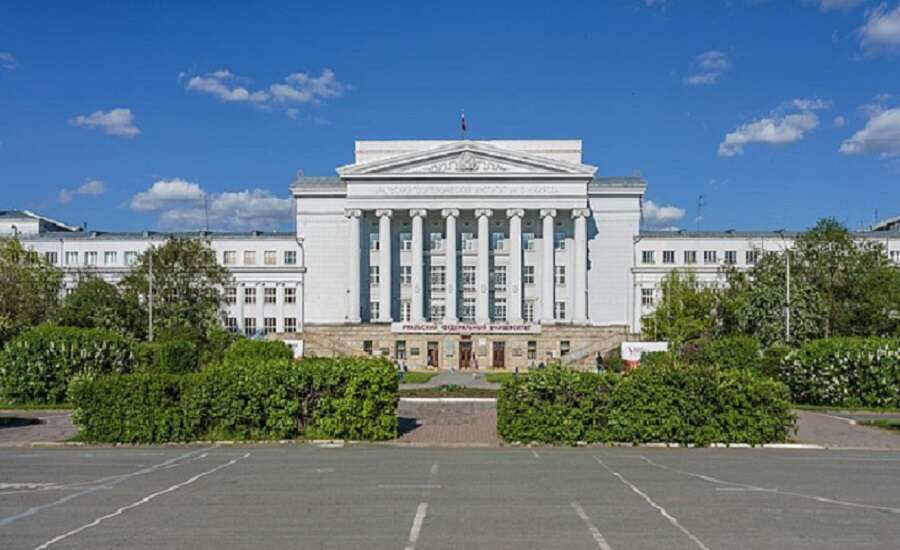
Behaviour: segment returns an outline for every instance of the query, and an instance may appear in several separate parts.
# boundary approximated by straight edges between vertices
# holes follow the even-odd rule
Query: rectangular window
[[[84,266],[96,266],[98,261],[98,253],[95,251],[89,251],[84,253]]]
[[[272,250],[265,250],[264,253],[264,265],[272,266],[277,264],[277,255],[276,251]]]
[[[535,301],[527,301],[524,305],[523,315],[523,319],[525,322],[532,323],[535,321]]]
[[[256,287],[248,287],[244,289],[244,304],[251,305],[256,303]]]
[[[430,249],[434,251],[439,251],[444,249],[444,243],[443,234],[439,232],[433,232],[429,234]]]
[[[58,260],[58,257],[57,252],[45,252],[44,254],[44,258],[45,262],[51,265],[56,265]]]
[[[275,304],[277,301],[277,288],[273,287],[266,287],[262,290],[264,290],[264,304]]]
[[[247,317],[249,318],[244,318],[244,332],[245,336],[250,337],[256,335],[256,319],[252,317]]]
[[[554,248],[558,251],[562,251],[566,249],[566,237],[564,233],[554,233]]]
[[[554,270],[555,274],[555,285],[561,286],[566,284],[566,270],[565,266],[555,266]]]
[[[475,298],[464,298],[462,302],[462,306],[461,315],[462,320],[466,322],[472,322],[475,320],[475,316],[476,302]]]
[[[283,255],[284,265],[296,265],[297,254],[295,250],[286,250]]]
[[[407,356],[406,349],[406,340],[396,340],[395,343],[395,359],[399,360],[401,359],[405,360]]]
[[[570,341],[566,340],[561,340],[559,345],[560,347],[560,357],[562,357],[567,356],[570,351]]]
[[[431,266],[430,271],[430,287],[432,292],[444,292],[446,289],[446,279],[445,266]]]
[[[650,288],[641,288],[641,304],[644,306],[652,306],[654,303],[654,289]]]
[[[137,263],[138,253],[135,251],[126,251],[124,257],[125,263],[127,266],[131,266]]]
[[[524,265],[523,268],[523,284],[528,285],[535,285],[535,266],[529,265]]]
[[[371,356],[373,352],[373,341],[371,340],[364,340],[363,343],[363,351],[366,355],[370,355]]]
[[[563,301],[557,301],[554,305],[554,319],[559,320],[564,320],[566,317],[566,303]]]
[[[380,277],[379,266],[369,266],[369,282],[371,286],[375,286],[379,285],[380,281]]]
[[[284,325],[284,331],[288,333],[293,333],[297,331],[297,319],[294,317],[287,317],[283,319]]]
[[[675,264],[675,251],[671,250],[663,250],[663,264]]]
[[[507,288],[507,267],[499,265],[495,267],[493,275],[493,284],[495,292],[506,292]]]
[[[500,251],[505,250],[506,246],[505,243],[506,241],[504,233],[500,232],[495,232],[491,234],[491,248],[496,251]]]
[[[474,237],[473,233],[462,233],[462,251],[474,251],[476,247],[476,241]]]
[[[432,303],[430,310],[430,319],[433,321],[440,321],[444,319],[446,313],[446,309],[444,303]]]
[[[759,250],[747,250],[745,256],[746,264],[750,265],[754,265],[758,262],[759,254]]]
[[[256,251],[244,251],[244,262],[243,260],[244,265],[256,265]]]
[[[537,360],[537,342],[533,340],[527,341],[527,360],[532,361]]]
[[[399,237],[400,243],[400,250],[407,251],[412,250],[412,233],[400,233]]]
[[[411,270],[412,266],[402,265],[400,268],[400,281],[401,285],[407,286],[412,284],[412,272]]]
[[[474,291],[476,288],[476,266],[464,265],[462,271],[462,281],[463,291]]]
[[[686,250],[683,254],[684,263],[689,265],[692,264],[696,264],[697,260],[697,252],[694,250]]]
[[[105,251],[104,254],[104,265],[112,266],[117,264],[117,252],[113,251]]]
[[[233,317],[227,317],[225,320],[225,327],[227,331],[232,332],[238,332],[239,328],[238,326],[238,322],[237,318]]]
[[[73,265],[77,265],[78,261],[78,252],[73,251],[65,252],[65,261],[66,265],[72,266]]]
[[[264,334],[268,334],[275,333],[277,325],[276,318],[272,317],[264,317],[264,328],[263,330]]]
[[[523,233],[524,249],[528,251],[534,251],[535,249],[536,237],[535,233]]]
[[[237,304],[237,291],[235,287],[225,287],[225,304]]]
[[[499,297],[494,299],[493,316],[493,320],[503,322],[507,321],[507,299],[504,297]]]
[[[644,250],[646,251],[642,251],[642,264],[655,264],[654,251]]]
[[[728,265],[735,265],[737,262],[737,252],[733,250],[726,250],[724,256],[724,263]]]
[[[404,322],[409,322],[411,319],[411,302],[408,300],[403,300],[400,305],[401,321]]]
[[[286,287],[283,289],[284,295],[284,304],[296,304],[296,288],[292,287]]]
[[[713,264],[717,263],[717,252],[714,250],[705,250],[703,254],[704,260],[704,264]]]
[[[370,304],[370,317],[372,320],[376,320],[380,318],[380,304],[376,301],[371,301]]]
[[[223,251],[223,265],[235,265],[237,262],[237,251],[229,250]]]
[[[369,233],[369,249],[372,251],[376,251],[380,250],[380,246],[379,235],[378,233]]]

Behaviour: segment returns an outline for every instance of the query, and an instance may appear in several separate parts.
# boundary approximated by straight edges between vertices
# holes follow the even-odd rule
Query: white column
[[[555,252],[554,233],[554,224],[556,213],[556,209],[543,209],[539,211],[543,222],[542,243],[542,288],[541,299],[542,309],[541,322],[545,324],[552,324],[554,320],[554,309],[555,301],[554,294],[555,284],[554,261]]]
[[[296,283],[295,297],[296,295],[297,329],[298,332],[303,332],[305,321],[305,310],[304,281]]]
[[[455,286],[458,278],[457,273],[457,241],[456,220],[459,215],[459,210],[455,209],[443,209],[442,214],[446,220],[445,258],[446,286],[445,311],[445,321],[451,323],[458,321],[457,308],[457,292]]]
[[[508,318],[511,323],[519,324],[523,322],[522,313],[523,298],[522,289],[522,263],[523,259],[522,240],[522,219],[524,215],[524,209],[508,209],[507,214],[509,219],[510,237],[510,243],[509,256],[510,260],[507,285],[508,291]]]
[[[360,301],[361,289],[361,221],[362,211],[358,209],[347,209],[344,214],[349,220],[349,245],[348,249],[349,261],[348,285],[347,289],[348,297],[348,310],[346,316],[347,321],[351,323],[361,323],[361,305]]]
[[[245,316],[244,308],[245,310],[245,284],[242,282],[237,285],[237,293],[238,315],[238,329],[241,334],[244,334],[245,324],[244,320]]]
[[[489,268],[490,262],[489,257],[490,251],[489,220],[493,211],[489,209],[478,209],[474,211],[478,222],[478,241],[476,278],[477,284],[476,307],[476,321],[480,323],[486,323],[490,321],[489,302],[490,277]]]
[[[388,209],[382,209],[376,211],[379,221],[379,245],[380,249],[379,260],[379,322],[391,322],[391,259],[391,224],[392,210]]]
[[[423,209],[412,209],[408,212],[412,220],[412,263],[411,270],[412,280],[411,321],[416,322],[420,322],[424,320],[424,301],[425,285],[424,274],[423,223],[424,219],[427,214],[427,210]]]
[[[256,329],[258,333],[264,330],[264,322],[265,314],[264,316],[265,298],[264,296],[265,292],[265,283],[256,283],[256,298],[257,314]]]
[[[574,243],[575,247],[574,254],[574,274],[575,292],[574,313],[573,317],[575,323],[586,324],[588,320],[587,305],[587,220],[590,215],[590,210],[586,208],[572,210],[572,218],[574,219],[575,233]]]
[[[276,286],[276,309],[277,313],[276,320],[276,333],[283,333],[284,331],[285,303],[284,305],[284,292],[285,284],[280,282]]]

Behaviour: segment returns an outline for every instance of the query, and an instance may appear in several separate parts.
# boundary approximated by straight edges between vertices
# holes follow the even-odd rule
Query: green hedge
[[[77,379],[71,386],[70,397],[76,409],[72,419],[81,429],[80,435],[84,440],[102,442],[151,443],[213,439],[246,439],[335,438],[358,440],[387,440],[397,436],[396,410],[398,385],[395,371],[387,361],[374,359],[318,359],[299,362],[281,360],[214,367],[186,375],[136,374]]]
[[[55,404],[64,402],[68,385],[71,379],[77,375],[95,375],[130,372],[132,368],[133,356],[129,342],[119,335],[103,330],[43,325],[23,333],[8,342],[0,356],[0,396],[4,401],[18,403],[38,403]]]
[[[161,342],[141,342],[134,345],[135,364],[135,371],[146,373],[171,374],[183,374],[199,370],[199,354],[198,347],[193,342],[182,340],[172,340]]]
[[[786,440],[794,422],[787,389],[783,384],[746,369],[721,369],[713,367],[676,367],[663,364],[647,366],[643,365],[630,373],[598,375],[559,367],[552,367],[504,385],[498,398],[498,432],[507,441],[556,443],[620,441],[636,443],[659,442],[704,445],[716,442],[761,444]]]
[[[257,340],[241,339],[232,343],[226,350],[224,354],[224,362],[226,365],[245,364],[252,364],[264,361],[277,360],[289,360],[293,359],[293,352],[291,348],[283,342],[276,340]]]
[[[789,386],[795,402],[810,405],[880,407],[900,407],[900,339],[846,337],[823,339],[810,341],[785,356],[778,375]]]
[[[756,370],[761,368],[763,355],[761,346],[758,340],[752,337],[740,335],[715,338],[703,338],[694,343],[685,353],[687,359],[692,363],[709,365],[724,368],[748,368]]]

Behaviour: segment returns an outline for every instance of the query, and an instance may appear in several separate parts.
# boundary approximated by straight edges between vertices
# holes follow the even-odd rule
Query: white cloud
[[[132,198],[130,206],[133,210],[147,212],[158,212],[160,226],[173,229],[200,229],[206,226],[207,218],[212,229],[244,230],[260,229],[265,230],[273,229],[283,225],[291,220],[291,199],[274,197],[269,191],[260,189],[208,194],[197,184],[178,179],[156,181],[148,190],[137,194]]]
[[[103,194],[106,190],[105,184],[99,180],[90,180],[73,190],[62,189],[59,193],[58,198],[58,202],[65,204],[71,202],[74,197],[79,196],[98,196]]]
[[[651,200],[647,200],[642,203],[643,220],[645,225],[653,227],[664,227],[668,226],[684,217],[685,213],[684,209],[675,206],[667,205],[658,205]]]
[[[821,11],[825,12],[844,9],[850,9],[859,6],[867,0],[821,0],[820,5]]]
[[[767,116],[751,122],[740,125],[732,132],[728,133],[720,144],[718,150],[718,156],[729,157],[743,154],[744,146],[751,143],[782,144],[792,143],[801,140],[810,131],[816,128],[820,121],[814,111],[828,108],[831,103],[818,99],[795,99],[783,104]]]
[[[900,108],[893,108],[872,113],[865,127],[843,142],[840,147],[840,152],[848,155],[870,153],[880,153],[882,158],[900,157]]]
[[[845,126],[846,124],[846,119],[842,116],[836,116],[833,120],[833,126],[837,128],[841,128]]]
[[[868,12],[866,22],[858,30],[862,46],[869,51],[888,50],[900,47],[900,3],[892,11],[888,11],[887,4],[883,3]]]
[[[134,116],[129,108],[117,108],[109,111],[110,112],[97,111],[87,116],[80,115],[70,120],[70,123],[76,126],[80,126],[92,128],[101,128],[106,134],[124,137],[133,137],[139,135],[141,132],[134,123]]]
[[[10,70],[14,70],[18,68],[19,64],[13,54],[9,52],[0,52],[0,68]]]
[[[219,70],[199,76],[190,77],[186,85],[186,90],[212,95],[224,102],[247,102],[267,109],[275,105],[284,106],[291,104],[319,103],[326,98],[338,97],[347,89],[346,85],[337,80],[335,73],[330,69],[325,69],[317,76],[306,73],[294,73],[287,76],[283,82],[271,84],[268,88],[254,91],[240,84],[242,80],[226,69]],[[287,107],[286,111],[289,117],[296,118],[297,112],[296,107]]]
[[[688,85],[709,85],[717,83],[720,76],[731,69],[731,64],[726,54],[718,50],[710,50],[697,55],[694,61],[695,67],[695,72],[684,79],[684,83]]]

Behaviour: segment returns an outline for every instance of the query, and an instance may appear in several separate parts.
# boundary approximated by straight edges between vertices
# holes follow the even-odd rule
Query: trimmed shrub
[[[781,368],[787,355],[793,350],[790,347],[782,344],[774,344],[763,350],[761,361],[761,372],[766,375],[778,379],[781,377]]]
[[[192,342],[180,340],[173,340],[162,342],[142,342],[134,345],[135,363],[135,372],[170,374],[183,374],[196,371],[199,367],[199,356],[197,346]]]
[[[69,381],[77,375],[95,376],[105,374],[131,372],[133,357],[129,342],[119,335],[103,330],[43,325],[23,333],[8,342],[0,356],[0,395],[6,401],[18,403],[37,403],[56,404],[64,402]]]
[[[276,340],[257,340],[241,339],[234,342],[225,350],[224,357],[224,364],[229,365],[242,365],[253,364],[265,361],[278,360],[293,360],[293,352],[291,348],[283,342]]]
[[[778,375],[790,388],[793,400],[798,403],[813,405],[842,406],[900,407],[900,339],[848,337],[812,340],[785,356]]]
[[[643,367],[650,368],[668,366],[674,365],[676,356],[672,353],[663,351],[651,352],[642,353],[640,359],[640,366]]]
[[[648,366],[642,362],[642,366],[629,373],[599,375],[556,367],[504,385],[498,398],[498,432],[507,441],[556,443],[577,441],[596,442],[617,441],[639,443],[660,442],[705,445],[716,442],[758,444],[786,440],[794,421],[786,386],[748,369],[721,369],[713,367],[677,367],[665,364]]]
[[[388,361],[372,359],[323,360],[299,361],[280,360],[211,367],[199,372],[182,375],[140,374],[79,379],[73,383],[70,393],[76,411],[73,418],[85,440],[103,442],[153,443],[205,439],[241,439],[338,438],[360,440],[383,440],[397,437],[396,409],[398,384],[395,371]]]
[[[762,353],[759,341],[752,337],[743,335],[716,338],[702,339],[697,342],[697,354],[694,363],[705,364],[727,369],[734,368],[748,368],[756,370],[760,369],[762,364]]]
[[[236,332],[233,332],[219,326],[214,326],[207,331],[206,340],[202,348],[200,356],[200,362],[201,366],[208,366],[222,363],[227,349],[238,340],[242,340],[243,336]]]

